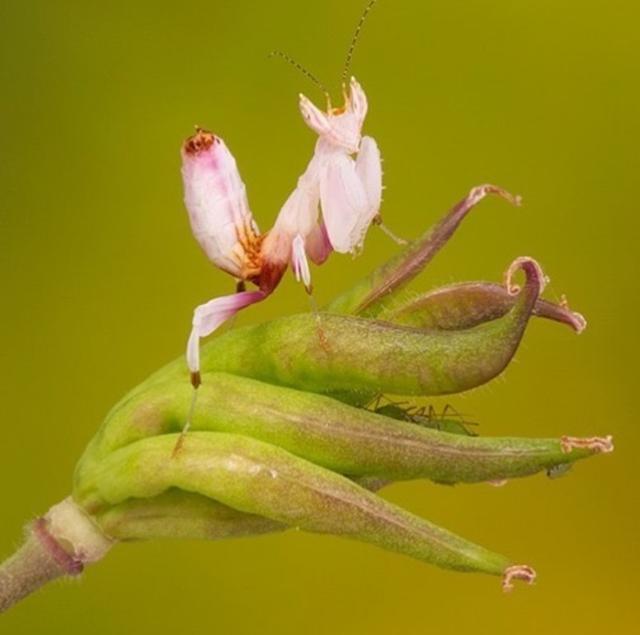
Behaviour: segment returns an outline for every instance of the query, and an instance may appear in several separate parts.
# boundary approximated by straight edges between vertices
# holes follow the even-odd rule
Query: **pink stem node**
[[[44,549],[56,563],[65,574],[71,576],[76,576],[82,573],[84,568],[84,563],[82,559],[68,553],[56,538],[51,533],[48,528],[46,519],[41,517],[34,522],[32,528],[33,533],[40,542]]]

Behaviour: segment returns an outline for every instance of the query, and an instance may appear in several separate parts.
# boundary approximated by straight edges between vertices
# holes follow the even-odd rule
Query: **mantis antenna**
[[[328,96],[329,92],[325,86],[318,79],[318,78],[290,56],[287,54],[279,50],[274,50],[269,55],[270,58],[275,57],[279,57],[291,65],[299,71],[315,84],[316,86],[320,88],[325,95]]]
[[[343,83],[346,83],[351,65],[354,51],[359,39],[360,33],[369,13],[378,0],[370,0],[366,6],[362,14],[354,32],[346,57],[342,77]]]

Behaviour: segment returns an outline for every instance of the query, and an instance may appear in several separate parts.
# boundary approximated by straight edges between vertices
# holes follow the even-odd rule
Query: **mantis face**
[[[326,113],[322,111],[303,95],[300,95],[300,111],[307,125],[323,139],[329,148],[340,149],[350,154],[355,154],[360,150],[361,131],[367,111],[368,105],[366,96],[362,88],[355,78],[351,78],[349,92],[344,91],[345,106],[338,108],[332,108],[329,102]]]

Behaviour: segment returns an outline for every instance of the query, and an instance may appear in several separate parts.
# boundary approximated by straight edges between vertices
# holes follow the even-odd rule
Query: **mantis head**
[[[343,89],[344,97],[344,106],[337,108],[332,107],[329,98],[326,112],[322,111],[303,95],[300,95],[300,110],[303,117],[308,126],[330,145],[345,150],[349,153],[359,152],[362,128],[367,112],[368,105],[366,96],[362,88],[355,78],[351,78],[348,92],[345,85]]]

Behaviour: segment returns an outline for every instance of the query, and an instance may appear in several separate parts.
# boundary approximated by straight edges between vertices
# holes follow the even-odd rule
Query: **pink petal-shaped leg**
[[[356,164],[347,154],[339,154],[332,157],[330,161],[322,173],[320,180],[320,198],[323,217],[329,239],[334,250],[340,253],[349,253],[354,251],[361,243],[370,222],[370,205],[361,179],[356,170]]]
[[[269,295],[261,291],[241,291],[231,295],[219,297],[199,306],[194,310],[192,330],[188,340],[186,353],[187,363],[190,373],[191,383],[194,389],[189,412],[182,431],[177,440],[172,453],[172,457],[176,456],[182,447],[185,436],[190,427],[197,400],[198,388],[201,384],[200,363],[200,339],[209,335],[226,321],[234,316],[239,310],[262,300]]]
[[[200,384],[200,349],[199,345],[200,339],[209,335],[228,319],[247,306],[263,300],[267,295],[261,291],[244,291],[242,292],[216,298],[196,308],[193,317],[193,327],[188,342],[186,355],[188,367],[190,371],[192,384],[196,387]]]

